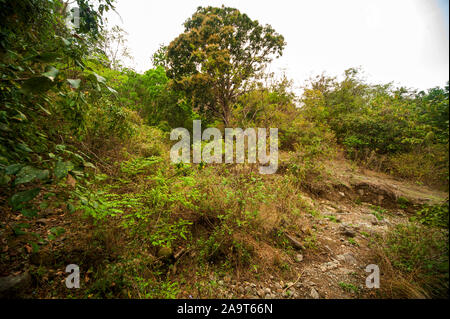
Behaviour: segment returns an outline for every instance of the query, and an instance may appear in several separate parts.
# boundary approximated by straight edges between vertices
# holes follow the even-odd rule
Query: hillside
[[[287,46],[282,35],[233,8],[200,7],[185,23],[185,31],[153,55],[154,67],[141,74],[121,65],[119,58],[108,53],[122,35],[120,28],[109,31],[102,27],[103,13],[114,8],[112,1],[99,1],[95,11],[88,1],[77,1],[84,10],[78,30],[67,28],[64,2],[53,0],[24,0],[12,2],[1,1],[0,152],[0,298],[270,298],[448,298],[448,186],[449,86],[422,91],[366,82],[357,68],[347,69],[341,78],[319,75],[308,82],[299,97],[288,78],[276,78],[264,70]],[[250,138],[227,141],[227,128],[258,128],[258,155]],[[67,289],[67,265],[76,265],[80,272],[79,289]],[[173,149],[183,135],[189,137],[186,147],[189,153],[183,160],[175,161]],[[367,285],[368,265],[378,266],[380,286],[374,289]],[[195,121],[201,121],[203,138],[196,143]],[[275,164],[275,170],[261,173],[261,166]],[[240,144],[246,161],[238,162]],[[231,162],[225,162],[231,144]],[[196,147],[202,157],[196,162]],[[276,129],[276,140],[270,129]]]

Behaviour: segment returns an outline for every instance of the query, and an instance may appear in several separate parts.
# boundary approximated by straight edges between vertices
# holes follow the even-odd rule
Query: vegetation
[[[326,194],[337,196],[341,193],[331,163],[340,160],[448,191],[449,86],[418,92],[386,85],[371,85],[361,79],[359,69],[346,70],[342,81],[323,75],[311,80],[300,97],[296,95],[288,78],[277,79],[264,68],[281,53],[286,44],[282,35],[233,8],[200,7],[184,24],[185,30],[167,46],[162,46],[153,56],[154,67],[141,74],[122,65],[128,56],[125,34],[119,27],[108,30],[103,27],[103,13],[115,9],[113,0],[76,0],[81,12],[79,29],[71,29],[66,25],[67,5],[61,0],[0,0],[0,196],[2,209],[0,215],[0,276],[29,269],[36,283],[23,293],[28,297],[101,298],[139,298],[218,297],[218,282],[230,278],[261,279],[273,273],[293,282],[293,258],[299,248],[312,259],[324,248],[319,239],[320,222],[331,221],[337,228],[342,224],[336,215],[326,214],[321,218],[315,200]],[[448,285],[448,244],[445,240],[445,230],[448,226],[448,204],[415,206],[406,199],[392,205],[401,210],[412,209],[411,224],[399,225],[383,241],[382,260],[395,272],[420,287],[423,297],[443,297]],[[169,158],[171,129],[181,127],[191,130],[194,119],[200,119],[209,127],[276,127],[279,131],[279,167],[276,174],[265,176],[258,174],[256,164],[172,164]],[[82,281],[86,289],[69,290],[59,284],[66,274],[61,271],[69,263],[77,263],[83,270]],[[352,283],[340,282],[342,290],[360,296],[364,291]],[[356,250],[370,235],[366,232],[363,238],[342,240]],[[373,214],[380,223],[386,218],[386,209],[371,205]]]

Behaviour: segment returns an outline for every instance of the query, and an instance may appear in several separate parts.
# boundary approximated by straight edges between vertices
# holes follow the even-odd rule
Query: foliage
[[[411,282],[418,285],[431,297],[441,297],[448,294],[449,258],[448,234],[443,233],[439,230],[427,229],[412,224],[407,225],[397,225],[395,229],[389,235],[384,246],[385,251],[393,267],[396,269]]]
[[[359,69],[350,69],[345,71],[343,80],[339,81],[335,78],[322,75],[310,80],[301,99],[303,105],[302,110],[306,117],[318,123],[326,123],[335,132],[338,142],[344,146],[350,158],[354,159],[368,166],[389,171],[397,175],[408,178],[415,178],[420,181],[426,180],[443,185],[448,184],[448,130],[449,86],[431,89],[426,92],[419,92],[402,88],[394,88],[391,84],[383,85],[369,85],[361,78]],[[431,176],[438,173],[438,178]]]
[[[426,205],[416,212],[416,215],[410,218],[413,221],[417,221],[425,225],[447,228],[448,230],[449,222],[449,206],[448,201],[446,204],[430,206],[431,205]]]
[[[166,55],[168,75],[173,81],[174,87],[185,92],[191,99],[194,109],[199,109],[201,113],[223,120],[227,126],[230,122],[234,105],[249,83],[272,59],[272,54],[281,55],[285,43],[283,37],[277,33],[270,25],[262,26],[256,20],[252,20],[245,14],[234,8],[222,7],[199,7],[195,13],[184,23],[185,31],[169,44]]]

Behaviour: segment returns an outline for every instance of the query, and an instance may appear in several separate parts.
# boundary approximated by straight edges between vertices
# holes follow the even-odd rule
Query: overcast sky
[[[448,0],[251,0],[157,0],[116,0],[116,10],[120,15],[113,13],[108,14],[109,25],[118,25],[128,32],[128,45],[134,58],[133,66],[137,71],[142,72],[152,67],[150,57],[158,48],[160,44],[168,44],[184,30],[182,23],[193,14],[198,6],[227,6],[236,8],[262,24],[271,24],[277,32],[284,36],[287,43],[283,56],[271,64],[270,70],[276,72],[285,71],[298,87],[309,77],[324,72],[330,75],[338,75],[350,67],[362,67],[368,80],[373,83],[385,83],[393,81],[397,85],[422,89],[445,85],[449,78],[449,57]]]

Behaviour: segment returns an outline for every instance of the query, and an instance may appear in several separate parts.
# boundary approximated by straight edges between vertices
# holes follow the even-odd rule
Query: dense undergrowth
[[[201,296],[213,296],[215,281],[205,277],[212,272],[221,277],[232,275],[257,277],[278,271],[289,277],[289,257],[295,253],[286,234],[299,237],[307,250],[316,250],[315,228],[310,225],[310,216],[317,214],[302,194],[330,183],[327,163],[342,151],[358,164],[448,191],[448,86],[420,93],[387,86],[370,85],[359,79],[357,70],[347,70],[342,81],[324,76],[311,80],[302,97],[296,97],[286,79],[260,81],[255,77],[250,88],[238,96],[226,119],[231,127],[278,127],[280,140],[280,162],[277,174],[265,177],[258,173],[257,164],[174,164],[170,162],[170,129],[178,127],[191,128],[193,119],[201,119],[207,126],[226,127],[221,118],[196,107],[198,96],[174,83],[163,47],[158,66],[141,74],[125,68],[112,69],[107,56],[100,49],[102,12],[112,9],[112,1],[100,1],[96,10],[83,0],[77,2],[86,8],[79,31],[70,30],[64,25],[63,4],[59,1],[39,0],[1,1],[0,78],[0,163],[1,235],[3,242],[25,247],[30,255],[39,258],[32,271],[36,279],[35,292],[39,297],[174,298],[195,291]],[[392,272],[399,271],[422,288],[427,298],[445,295],[441,282],[448,280],[448,249],[439,227],[448,227],[448,209],[424,206],[410,225],[397,227],[383,243],[387,249],[382,253]],[[89,269],[84,280],[88,288],[78,293],[52,289],[46,270],[67,261],[70,256]],[[28,230],[33,222],[52,210],[65,213],[61,218],[70,222],[42,234]],[[66,239],[77,248],[67,251],[54,243],[64,232],[73,234]],[[2,254],[0,271],[6,274],[17,259]],[[62,261],[42,262],[42,254],[67,255]],[[388,296],[412,296],[403,290]],[[22,264],[17,263],[12,268],[21,270]]]

